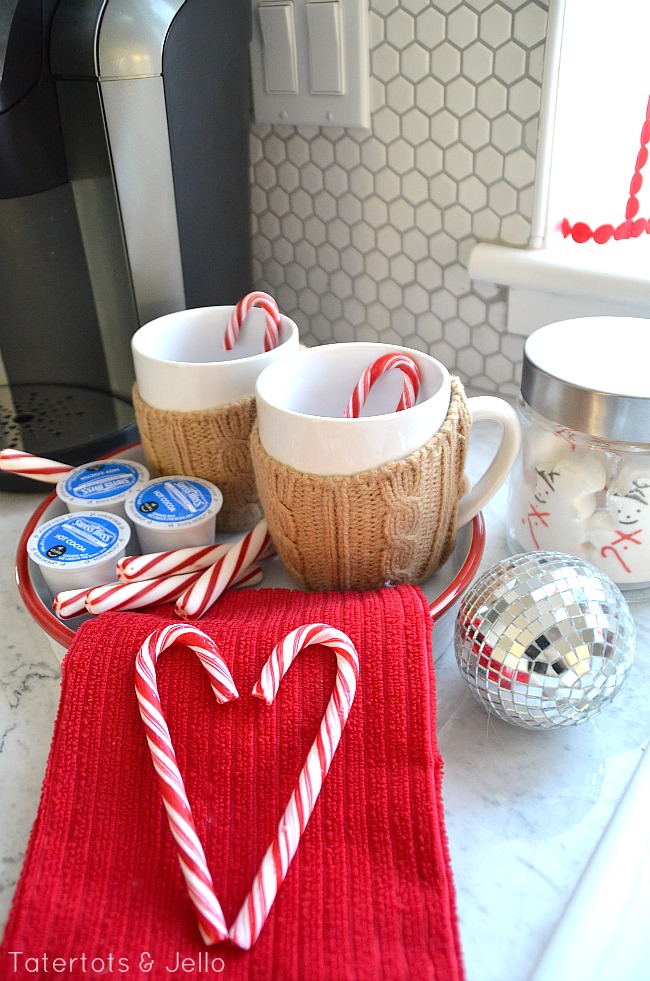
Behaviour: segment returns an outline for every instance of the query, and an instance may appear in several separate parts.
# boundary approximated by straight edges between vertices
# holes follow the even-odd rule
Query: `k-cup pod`
[[[216,517],[223,504],[223,495],[215,485],[202,478],[171,475],[150,480],[141,488],[129,493],[125,502],[125,513],[136,529],[142,554],[192,546],[210,545],[214,543]]]
[[[70,512],[78,511],[99,510],[117,514],[124,518],[124,503],[129,492],[143,487],[149,479],[149,472],[142,464],[126,460],[116,459],[95,461],[76,468],[58,482],[56,489],[57,495]]]
[[[35,529],[27,543],[27,555],[39,568],[53,596],[64,590],[90,587],[112,581],[115,577],[116,562],[125,555],[131,534],[131,528],[125,519],[113,513],[101,511],[89,511],[63,514],[46,522]]]

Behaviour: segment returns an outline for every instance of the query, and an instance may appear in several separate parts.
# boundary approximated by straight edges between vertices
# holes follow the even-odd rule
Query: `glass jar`
[[[609,575],[631,600],[650,597],[650,375],[646,353],[650,340],[650,319],[599,317],[564,321],[540,328],[526,340],[518,405],[522,430],[522,448],[510,478],[507,524],[508,546],[512,552],[543,550],[567,552],[587,560]]]

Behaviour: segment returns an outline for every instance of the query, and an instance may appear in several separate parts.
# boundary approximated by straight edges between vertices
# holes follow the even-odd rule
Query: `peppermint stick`
[[[358,655],[352,642],[346,634],[326,624],[317,623],[298,627],[276,646],[264,667],[260,678],[253,690],[253,695],[272,704],[284,675],[299,652],[310,646],[320,644],[330,648],[336,653],[337,669],[335,685],[320,726],[319,732],[311,747],[295,788],[278,826],[277,834],[265,854],[250,891],[239,912],[229,934],[231,941],[242,949],[250,949],[257,939],[296,851],[302,834],[308,822],[328,771],[350,711],[355,694],[359,673]]]
[[[116,563],[117,578],[122,582],[127,583],[167,576],[172,576],[199,571],[211,566],[227,552],[230,544],[220,544],[216,545],[195,546],[134,556],[125,556]]]
[[[146,584],[155,587],[142,597],[143,601],[139,603],[140,595],[136,590],[129,592],[121,587],[141,585],[140,583],[127,584],[118,582],[101,586],[61,591],[54,598],[52,608],[60,619],[69,619],[88,612],[99,613],[111,610],[132,609],[153,605],[172,600],[191,584],[193,578],[198,578],[200,571],[193,576],[187,573],[181,583],[169,583],[170,577],[161,577],[156,580],[148,580]],[[263,579],[262,569],[256,565],[243,571],[231,587],[238,588],[257,584]],[[87,602],[89,594],[97,592],[91,599],[93,610],[88,610]],[[127,605],[136,601],[137,606]]]
[[[115,583],[94,587],[88,591],[85,600],[86,610],[94,615],[109,611],[130,610],[170,602],[176,599],[200,578],[202,571],[130,583]],[[245,568],[238,570],[226,588],[253,585],[261,581],[263,574],[259,567],[249,565]]]
[[[202,845],[197,834],[183,780],[179,770],[168,727],[163,714],[157,686],[156,665],[159,654],[177,642],[182,642],[196,652],[210,677],[210,682],[218,702],[225,703],[239,697],[234,682],[214,642],[202,632],[183,624],[174,624],[160,629],[149,636],[136,656],[135,669],[135,690],[148,744],[171,831],[178,847],[178,857],[190,898],[195,907],[201,937],[206,944],[213,944],[226,939],[228,932],[222,908],[216,895]]]
[[[133,556],[127,556],[119,560],[116,565],[117,577],[122,583],[133,582],[165,576],[177,575],[206,569],[223,557],[236,542],[205,546],[193,546],[172,550]],[[259,557],[260,561],[276,554],[273,547],[269,546]]]
[[[195,620],[202,616],[234,581],[237,576],[264,555],[271,544],[266,521],[262,520],[238,542],[231,546],[227,553],[205,572],[178,597],[174,613],[183,620]]]
[[[9,473],[30,478],[39,481],[51,484],[55,484],[75,468],[71,466],[25,452],[9,448],[0,450],[0,470]]]
[[[414,406],[417,399],[420,385],[420,374],[416,363],[407,355],[396,353],[388,353],[380,357],[365,370],[352,395],[344,413],[346,418],[354,418],[358,417],[371,389],[379,378],[387,372],[394,369],[399,369],[404,377],[402,393],[395,412]]]
[[[87,612],[86,607],[86,598],[91,588],[83,588],[81,589],[72,589],[59,592],[54,598],[52,608],[56,615],[61,619],[69,619]]]

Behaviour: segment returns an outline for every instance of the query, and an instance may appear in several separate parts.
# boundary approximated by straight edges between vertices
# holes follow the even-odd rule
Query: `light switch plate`
[[[251,46],[251,62],[254,122],[293,125],[309,125],[339,127],[368,130],[370,126],[369,97],[369,65],[368,0],[334,0],[338,7],[336,17],[324,16],[311,16],[311,23],[327,25],[336,20],[340,27],[340,69],[342,90],[341,94],[312,92],[313,73],[310,58],[310,34],[308,28],[308,9],[319,15],[312,5],[321,2],[327,3],[331,12],[332,0],[252,0],[253,20],[253,34]],[[298,82],[298,92],[268,92],[266,84],[269,52],[264,50],[259,7],[281,6],[286,8],[288,4],[294,25]],[[317,50],[311,55],[318,72],[322,74],[322,52]],[[333,39],[327,38],[324,43],[331,44]]]

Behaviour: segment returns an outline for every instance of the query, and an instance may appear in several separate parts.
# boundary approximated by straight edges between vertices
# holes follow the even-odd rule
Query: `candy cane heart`
[[[166,626],[152,633],[143,644],[136,657],[135,668],[135,689],[148,743],[172,834],[177,844],[179,860],[190,898],[195,907],[200,932],[205,944],[214,944],[228,937],[228,931],[222,909],[216,895],[202,845],[197,834],[183,780],[179,770],[168,727],[163,714],[157,686],[156,663],[160,654],[178,641],[194,650],[208,673],[211,686],[218,702],[223,703],[236,699],[238,694],[229,671],[224,662],[215,643],[201,631],[184,623]]]
[[[241,949],[250,949],[257,940],[298,846],[302,834],[308,822],[345,726],[355,694],[359,673],[358,655],[350,638],[340,631],[321,622],[302,626],[291,632],[274,649],[263,669],[260,679],[253,690],[253,695],[272,704],[284,675],[299,652],[307,647],[320,644],[332,649],[336,653],[337,667],[335,686],[325,711],[320,727],[278,827],[276,836],[265,854],[250,891],[243,904],[230,931],[230,940]]]

